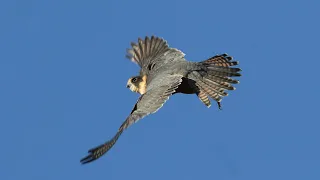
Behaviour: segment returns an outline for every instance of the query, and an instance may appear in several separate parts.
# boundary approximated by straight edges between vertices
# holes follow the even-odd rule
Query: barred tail
[[[213,76],[221,77],[225,78],[237,76],[241,76],[241,74],[239,73],[241,70],[240,68],[236,68],[232,67],[237,65],[240,63],[237,61],[233,61],[233,58],[230,56],[226,54],[220,54],[222,55],[217,55],[206,60],[201,62],[200,63],[207,68],[207,71],[208,75]]]
[[[203,90],[199,90],[199,93],[198,91],[197,95],[200,100],[201,101],[209,108],[211,105],[211,103],[207,95]]]
[[[241,76],[240,72],[241,70],[240,68],[236,68],[232,67],[237,65],[240,63],[237,61],[233,61],[232,57],[231,57],[226,54],[221,54],[208,59],[199,63],[202,68],[202,71],[195,71],[190,74],[190,78],[196,81],[196,85],[199,87],[200,91],[204,92],[208,96],[217,101],[219,108],[221,108],[220,103],[223,97],[229,95],[225,90],[236,90],[231,84],[237,84],[240,82],[230,77]],[[204,95],[200,96],[203,98]]]

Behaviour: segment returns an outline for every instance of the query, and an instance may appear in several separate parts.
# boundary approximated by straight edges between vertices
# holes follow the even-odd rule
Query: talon
[[[219,109],[222,110],[222,107],[220,102],[217,102],[218,106]]]

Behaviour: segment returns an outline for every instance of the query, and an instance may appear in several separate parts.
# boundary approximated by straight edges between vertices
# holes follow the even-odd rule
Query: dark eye
[[[137,80],[136,76],[135,78],[132,78],[132,82],[136,82]]]

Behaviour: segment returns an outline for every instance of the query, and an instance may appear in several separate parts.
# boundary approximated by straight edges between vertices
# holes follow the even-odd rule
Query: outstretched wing
[[[91,162],[97,159],[107,152],[110,148],[111,149],[125,129],[126,129],[131,125],[147,115],[154,113],[163,106],[163,105],[175,91],[182,82],[182,76],[178,75],[172,75],[168,76],[157,78],[157,83],[153,83],[150,87],[148,91],[139,98],[132,111],[125,121],[120,127],[118,131],[114,137],[110,140],[103,144],[88,151],[89,155],[82,159],[80,162],[84,164]]]
[[[143,75],[147,74],[151,71],[169,62],[176,61],[184,61],[184,55],[186,55],[179,50],[174,48],[170,48],[167,42],[163,39],[158,37],[152,36],[151,38],[147,37],[143,40],[140,37],[137,44],[132,42],[131,44],[132,48],[127,50],[127,54],[126,57],[132,61],[136,63],[141,67],[141,71]]]

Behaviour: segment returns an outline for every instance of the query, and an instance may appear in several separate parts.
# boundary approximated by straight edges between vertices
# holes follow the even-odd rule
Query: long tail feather
[[[201,89],[200,89],[199,93],[197,93],[198,98],[209,108],[211,105],[211,103],[206,93]]]
[[[219,87],[213,82],[209,80],[204,78],[202,82],[206,84],[206,85],[210,87],[211,90],[215,92],[221,96],[226,96],[229,94],[225,92],[224,93],[224,89]]]
[[[239,62],[237,61],[232,61],[233,59],[232,57],[226,54],[220,54],[222,55],[217,55],[208,59],[208,60],[203,61],[200,63],[208,69],[208,74],[211,75],[219,76],[224,77],[241,76],[241,74],[239,72],[242,70],[239,68],[233,68],[230,66],[234,66],[239,64]]]
[[[207,64],[214,63],[218,63],[216,64],[221,63],[228,63],[228,62],[233,60],[233,58],[227,54],[225,53],[226,54],[217,55],[210,58],[202,62],[205,63],[209,63]]]
[[[220,97],[219,94],[214,91],[211,90],[209,86],[208,86],[204,83],[200,81],[201,82],[197,82],[196,85],[208,95],[213,99],[218,102],[221,101],[222,97],[221,99],[221,95]]]
[[[230,84],[230,83],[218,81],[213,80],[208,78],[204,78],[205,82],[208,82],[206,83],[213,85],[211,86],[216,86],[222,89],[231,90],[235,90],[235,88],[231,85]]]
[[[231,57],[226,54],[221,54],[208,59],[199,63],[201,70],[194,71],[191,73],[189,78],[195,81],[200,90],[213,99],[218,102],[218,107],[221,108],[221,104],[220,103],[223,97],[229,95],[225,90],[236,90],[231,84],[238,84],[239,81],[229,77],[237,76],[241,76],[240,71],[242,69],[238,68],[231,67],[238,65],[238,61],[233,61],[232,57]],[[205,97],[205,95],[200,95]]]
[[[207,78],[213,81],[217,82],[221,83],[219,82],[224,82],[234,84],[239,84],[239,81],[231,78],[229,77],[222,77],[220,76],[207,74],[206,77]]]

